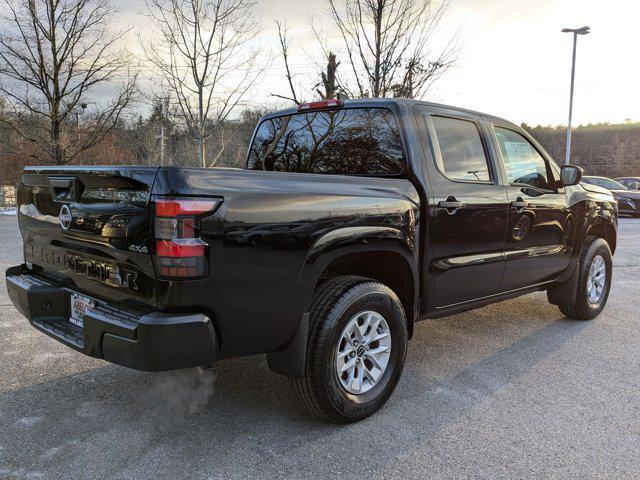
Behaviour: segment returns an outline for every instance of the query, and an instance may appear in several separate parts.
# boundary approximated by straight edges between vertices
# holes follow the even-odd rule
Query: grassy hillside
[[[630,122],[622,124],[601,124],[581,126],[574,129],[572,136],[572,163],[582,166],[587,174],[613,177],[620,176],[640,176],[640,122]],[[531,133],[544,147],[558,163],[563,163],[565,154],[566,127],[539,126],[533,127],[524,124],[521,126]]]

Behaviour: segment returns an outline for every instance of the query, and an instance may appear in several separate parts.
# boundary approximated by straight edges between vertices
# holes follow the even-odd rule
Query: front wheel
[[[310,332],[308,342],[304,378],[290,378],[293,390],[309,410],[329,420],[342,423],[349,423],[364,419],[378,410],[387,400],[396,386],[404,365],[407,341],[407,322],[402,305],[393,291],[381,283],[363,277],[341,276],[326,281],[315,293],[310,313]]]
[[[590,320],[598,316],[605,306],[608,298],[612,279],[612,255],[608,244],[604,239],[595,237],[587,237],[581,256],[577,273],[578,279],[576,298],[574,304],[560,304],[559,308],[567,317],[580,320]]]

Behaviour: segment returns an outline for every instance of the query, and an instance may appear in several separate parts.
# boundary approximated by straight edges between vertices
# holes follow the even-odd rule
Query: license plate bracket
[[[95,307],[95,300],[83,295],[73,293],[70,298],[70,314],[69,321],[74,324],[82,328],[84,327],[84,317],[87,312]]]

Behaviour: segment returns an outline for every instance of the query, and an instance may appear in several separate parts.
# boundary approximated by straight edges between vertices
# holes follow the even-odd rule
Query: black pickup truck
[[[18,187],[18,219],[24,243],[24,263],[7,270],[7,285],[12,301],[34,327],[82,353],[139,370],[161,370],[210,365],[217,359],[266,353],[269,368],[290,378],[293,390],[311,411],[336,422],[352,422],[369,416],[384,404],[401,376],[408,342],[419,319],[440,317],[536,291],[547,291],[548,299],[571,319],[594,319],[605,306],[612,278],[612,254],[616,249],[617,206],[609,192],[580,184],[581,170],[573,165],[559,168],[539,144],[518,126],[496,117],[462,109],[405,99],[314,102],[264,116],[255,129],[244,170],[161,167],[31,167],[25,169]]]

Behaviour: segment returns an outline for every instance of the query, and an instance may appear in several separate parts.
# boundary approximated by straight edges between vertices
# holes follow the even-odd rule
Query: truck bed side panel
[[[221,357],[273,351],[283,347],[293,337],[301,316],[308,307],[308,294],[303,287],[301,277],[309,253],[317,242],[331,231],[337,239],[336,231],[365,227],[381,227],[380,232],[397,231],[397,239],[417,256],[414,245],[417,234],[418,194],[410,181],[399,179],[248,171],[219,169],[187,169],[163,168],[158,173],[153,193],[159,195],[217,196],[223,198],[223,203],[213,216],[203,221],[202,238],[210,244],[210,276],[203,280],[180,282],[158,281],[157,294],[159,308],[169,311],[188,308],[194,311],[204,311],[214,316],[219,332]],[[366,228],[369,233],[377,230]]]

